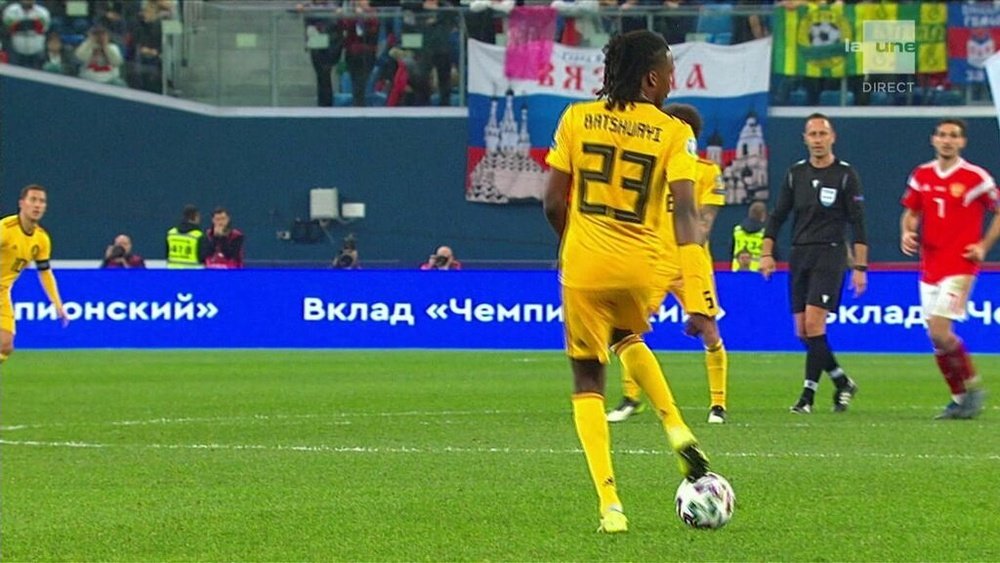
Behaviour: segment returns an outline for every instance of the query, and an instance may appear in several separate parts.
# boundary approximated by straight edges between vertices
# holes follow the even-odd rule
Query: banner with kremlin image
[[[603,54],[600,49],[567,47],[553,44],[550,63],[535,80],[509,79],[504,75],[505,48],[470,40],[468,47],[468,74],[469,142],[467,162],[466,200],[473,202],[496,204],[540,201],[544,190],[546,166],[544,162],[560,115],[568,103],[592,98],[603,82]],[[732,46],[692,42],[672,46],[676,63],[673,89],[668,101],[695,105],[705,121],[699,140],[699,154],[723,167],[727,204],[739,204],[768,199],[767,150],[764,140],[768,102],[772,41],[767,38]]]

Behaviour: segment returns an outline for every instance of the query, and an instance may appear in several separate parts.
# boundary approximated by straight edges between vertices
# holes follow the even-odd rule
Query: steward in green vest
[[[750,205],[747,218],[733,228],[732,271],[749,271],[758,272],[765,226],[767,218],[767,210],[765,202],[757,201]],[[749,255],[749,262],[745,255],[742,264],[740,258],[740,254]]]
[[[210,250],[206,236],[199,226],[200,220],[200,213],[194,205],[186,205],[183,211],[182,221],[167,232],[166,241],[167,268],[202,268]]]

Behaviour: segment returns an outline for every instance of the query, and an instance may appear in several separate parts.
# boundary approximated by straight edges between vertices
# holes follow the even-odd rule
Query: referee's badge
[[[821,187],[819,194],[819,200],[822,205],[829,207],[835,203],[837,196],[837,191],[835,188],[825,187]]]

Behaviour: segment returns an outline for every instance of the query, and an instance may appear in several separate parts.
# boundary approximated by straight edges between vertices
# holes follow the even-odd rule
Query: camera
[[[346,253],[342,252],[342,253],[338,255],[334,262],[334,267],[340,269],[351,269],[356,264],[356,259],[354,255],[350,253]]]
[[[111,259],[116,259],[123,258],[126,254],[125,248],[119,245],[114,245],[111,250],[109,257]]]
[[[339,269],[353,269],[358,267],[358,261],[357,242],[353,233],[347,235],[343,240],[343,245],[341,250],[333,261],[333,267]]]
[[[449,260],[448,256],[435,255],[433,263],[435,267],[443,267],[447,265]]]

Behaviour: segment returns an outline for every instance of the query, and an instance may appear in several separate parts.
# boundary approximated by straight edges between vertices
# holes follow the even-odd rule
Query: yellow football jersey
[[[548,165],[573,176],[566,227],[560,251],[561,282],[568,288],[619,288],[655,285],[657,264],[667,256],[670,245],[676,246],[668,183],[677,180],[696,180],[696,143],[691,128],[683,121],[667,115],[650,103],[634,103],[623,110],[607,110],[603,100],[571,104],[562,114],[547,161]]]
[[[21,272],[32,261],[46,268],[51,252],[51,242],[48,234],[39,224],[30,235],[24,232],[20,224],[18,215],[11,215],[0,220],[0,289],[8,290],[18,278]]]
[[[697,178],[695,182],[695,196],[698,207],[705,205],[712,205],[721,206],[725,204],[725,185],[723,180],[721,168],[713,161],[702,159],[698,159],[697,164]]]

